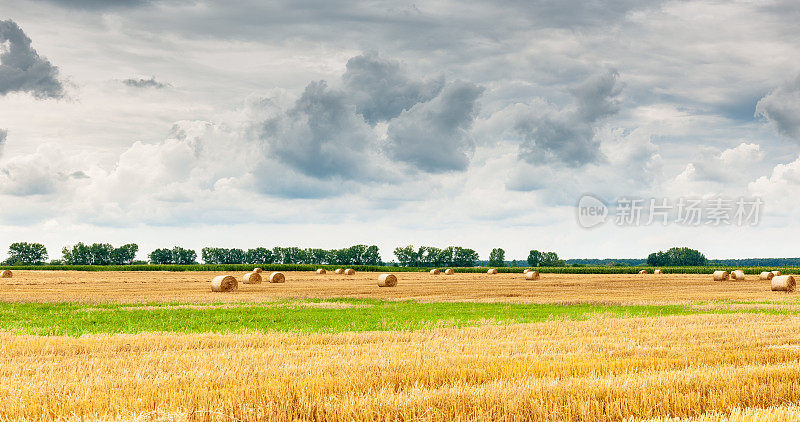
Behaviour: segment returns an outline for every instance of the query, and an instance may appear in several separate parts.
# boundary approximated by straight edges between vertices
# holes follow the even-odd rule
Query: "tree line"
[[[698,251],[687,247],[674,247],[664,251],[660,251],[649,254],[646,263],[651,266],[703,266],[707,265],[708,261],[704,255]]]
[[[338,249],[325,249],[290,247],[275,247],[271,249],[261,247],[250,249],[205,247],[201,251],[201,257],[205,264],[319,264],[342,265],[383,265],[377,245],[355,245],[346,248]],[[62,249],[62,259],[51,260],[50,264],[81,265],[103,265],[154,264],[179,264],[186,265],[197,264],[197,254],[195,250],[178,247],[156,249],[148,254],[148,261],[134,261],[139,249],[137,244],[128,244],[117,247],[107,243],[85,244],[81,242],[73,246],[67,246]],[[7,258],[2,265],[40,265],[48,261],[48,253],[46,247],[39,243],[17,242],[10,245]]]
[[[205,247],[201,251],[200,257],[205,264],[317,264],[340,265],[384,265],[376,245],[355,245],[340,249],[325,249],[292,247],[256,248],[249,249]],[[148,254],[148,261],[135,261],[139,248],[134,242],[116,247],[107,243],[84,244],[80,242],[72,246],[62,248],[62,258],[50,261],[51,264],[84,265],[172,264],[190,265],[198,263],[198,256],[195,250],[178,247],[156,249]],[[409,267],[470,267],[480,264],[496,267],[506,267],[505,252],[502,248],[491,249],[488,261],[479,261],[479,255],[475,250],[458,246],[450,246],[443,248],[410,245],[393,249],[398,265]],[[709,262],[703,254],[696,250],[685,247],[675,247],[664,251],[654,252],[647,257],[646,264],[652,266],[704,266],[710,263],[719,265],[720,261]],[[39,243],[17,242],[9,245],[8,256],[2,265],[40,265],[48,261],[47,247]],[[529,267],[558,267],[568,265],[554,252],[542,252],[532,249],[526,259]],[[799,259],[775,259],[783,264]],[[765,264],[766,259],[754,260],[754,264]],[[751,260],[737,260],[741,266]],[[574,266],[586,265],[581,263],[570,263]],[[607,264],[613,266],[617,263]]]

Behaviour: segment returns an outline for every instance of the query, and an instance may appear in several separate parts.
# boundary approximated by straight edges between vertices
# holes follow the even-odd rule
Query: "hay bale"
[[[233,276],[229,275],[221,275],[214,278],[211,283],[212,292],[228,292],[233,291],[238,289],[238,283],[237,279]]]
[[[770,280],[776,275],[772,272],[766,271],[765,272],[761,272],[759,276],[760,280]]]
[[[392,274],[388,273],[384,273],[379,276],[378,281],[378,287],[395,287],[398,281],[396,276]]]
[[[257,273],[260,274],[264,271],[261,268],[257,267],[251,272]]]
[[[262,277],[260,273],[256,272],[251,272],[244,275],[243,280],[242,280],[244,284],[258,284],[262,282]]]
[[[320,268],[316,270],[316,274],[323,275],[321,274],[326,274],[326,270],[322,268]]]
[[[538,280],[540,275],[538,271],[534,271],[530,270],[532,271],[526,271],[524,275],[526,280]]]
[[[455,270],[447,268],[449,269],[446,269],[444,273],[446,274],[444,275],[453,275]]]
[[[637,273],[640,274],[647,274],[647,271],[645,270],[641,270]]]
[[[652,273],[657,274],[661,274],[663,273],[661,269],[657,269]]]
[[[356,270],[349,268],[345,270],[344,269],[344,274],[347,275],[354,275]]]
[[[284,283],[285,281],[285,277],[283,273],[279,272],[273,272],[270,274],[269,281],[271,283]]]
[[[487,272],[487,274],[496,274],[498,273],[496,269],[489,269]]]
[[[344,270],[340,268],[338,269],[336,269],[335,272],[337,274],[343,274],[344,272]]]
[[[783,276],[774,276],[771,281],[771,291],[782,291],[791,292],[795,290],[795,281],[792,275],[785,275]]]
[[[774,274],[772,275],[776,276],[780,276],[782,275],[781,271],[776,270],[771,272]]]
[[[0,278],[12,278],[13,274],[11,270],[4,270],[0,271]]]
[[[713,273],[713,277],[714,281],[724,281],[728,280],[730,274],[726,271],[716,271]]]
[[[430,274],[433,275],[438,275],[440,274],[440,270],[436,269],[432,269],[431,271],[430,269]]]
[[[741,281],[745,279],[745,275],[743,271],[741,270],[736,270],[730,273],[732,281],[733,280],[737,280]]]

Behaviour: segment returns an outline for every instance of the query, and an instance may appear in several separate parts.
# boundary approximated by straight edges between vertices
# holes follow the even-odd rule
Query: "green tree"
[[[45,246],[39,243],[16,242],[10,245],[8,253],[9,257],[5,262],[10,265],[18,264],[25,265],[36,265],[44,263],[48,259],[48,254]]]
[[[564,261],[559,259],[557,253],[553,252],[544,252],[542,255],[542,259],[539,266],[545,266],[560,267],[566,265]]]
[[[195,250],[187,249],[177,246],[175,246],[171,251],[172,262],[175,264],[185,265],[189,265],[196,264],[196,260],[197,256]]]
[[[68,265],[88,265],[92,264],[92,253],[90,247],[81,242],[71,247],[66,245],[62,250],[63,261]]]
[[[540,251],[536,250],[531,250],[528,255],[527,262],[529,266],[536,267],[540,266],[543,258],[543,255]]]
[[[452,265],[458,267],[472,267],[479,258],[478,254],[475,250],[466,248],[459,247],[455,247],[453,254],[453,260]]]
[[[172,264],[174,263],[171,250],[167,248],[159,248],[161,249],[156,249],[149,254],[149,261],[153,264]]]
[[[673,247],[664,252],[665,251],[660,251],[650,254],[647,259],[647,264],[654,266],[702,266],[707,265],[708,261],[706,257],[702,253],[697,250],[686,247]]]
[[[259,248],[249,249],[246,253],[245,262],[251,264],[272,264],[274,258],[271,250],[267,248],[261,247],[257,247]]]
[[[505,266],[505,251],[500,248],[495,248],[490,252],[488,266],[499,267]]]
[[[105,243],[95,243],[90,246],[91,261],[91,265],[109,265],[113,262],[111,256],[114,248],[111,244]]]
[[[138,250],[138,244],[130,243],[113,249],[110,256],[112,263],[116,265],[126,265],[131,264],[135,257]]]
[[[394,249],[394,253],[400,265],[408,267],[411,266],[417,266],[419,262],[418,254],[413,245],[409,245],[404,247],[398,247]]]

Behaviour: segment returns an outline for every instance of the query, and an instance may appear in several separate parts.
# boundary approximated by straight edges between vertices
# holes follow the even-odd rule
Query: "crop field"
[[[353,276],[286,271],[286,283],[242,285],[233,293],[211,293],[212,272],[97,272],[20,270],[10,279],[0,279],[0,396],[0,420],[426,420],[515,420],[624,421],[677,420],[722,421],[800,420],[800,293],[771,292],[768,283],[750,275],[745,281],[714,282],[709,275],[545,274],[538,281],[525,281],[521,274],[462,273],[451,276],[398,272],[399,284],[393,288],[377,288],[377,273],[360,272]]]

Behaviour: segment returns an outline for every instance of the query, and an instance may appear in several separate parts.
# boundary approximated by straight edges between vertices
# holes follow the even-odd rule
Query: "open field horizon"
[[[765,419],[800,420],[800,301],[798,293],[771,292],[768,283],[750,275],[743,281],[714,282],[709,275],[691,274],[543,274],[539,280],[527,281],[518,273],[458,273],[450,276],[408,272],[398,273],[399,284],[392,288],[377,287],[377,273],[359,272],[351,276],[285,271],[286,283],[240,284],[238,292],[211,293],[210,280],[217,272],[20,271],[0,282],[0,393],[12,399],[0,402],[0,419],[79,420],[437,420],[636,421],[653,420],[740,421]]]
[[[351,276],[329,273],[321,275],[308,271],[285,271],[286,283],[241,284],[243,273],[232,273],[240,282],[237,292],[220,294],[211,292],[210,281],[219,272],[122,272],[34,271],[18,270],[12,278],[0,279],[0,302],[66,302],[99,303],[194,302],[203,303],[260,302],[291,298],[350,298],[396,300],[575,304],[586,303],[629,305],[658,305],[681,304],[707,301],[794,302],[799,296],[795,293],[771,292],[769,281],[759,280],[757,275],[749,275],[742,281],[714,281],[710,275],[700,274],[543,274],[539,280],[527,281],[521,273],[458,273],[450,275],[415,272],[397,273],[399,284],[393,288],[377,287],[378,272],[359,272]]]

